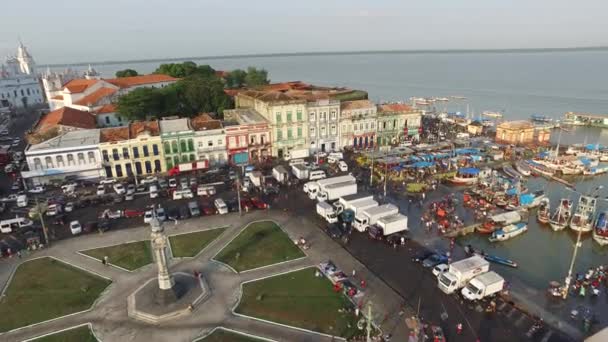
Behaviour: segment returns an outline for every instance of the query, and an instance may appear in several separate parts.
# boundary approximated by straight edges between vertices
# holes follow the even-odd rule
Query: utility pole
[[[239,212],[239,216],[242,216],[242,211],[240,197],[240,178],[238,174],[237,173],[236,183],[237,199]]]
[[[370,174],[370,181],[369,185],[371,189],[373,181],[374,165],[374,161],[375,149],[372,149],[371,153],[372,153],[371,169]]]
[[[387,188],[388,172],[388,164],[386,159],[385,157],[385,162],[384,179],[384,198],[386,199],[387,192]]]
[[[35,203],[38,213],[39,218],[41,223],[45,240],[45,243],[47,247],[50,245],[50,242],[48,234],[48,230],[45,224],[43,216],[44,216],[40,207],[38,198],[39,197],[35,196]]]

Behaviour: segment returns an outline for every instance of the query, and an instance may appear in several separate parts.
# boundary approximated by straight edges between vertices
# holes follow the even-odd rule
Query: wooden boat
[[[510,165],[506,165],[504,166],[503,167],[503,172],[508,176],[517,179],[523,178],[522,174],[521,174],[517,171],[511,166]]]
[[[528,163],[531,170],[531,172],[541,175],[547,176],[550,177],[554,175],[555,171],[547,167],[546,166],[533,161],[529,161]]]
[[[490,255],[486,254],[482,251],[478,250],[474,248],[470,245],[466,245],[464,248],[465,253],[468,255],[477,255],[484,258],[487,261],[515,268],[519,267],[517,263],[509,259],[504,258],[494,255]]]
[[[550,216],[550,202],[549,198],[546,197],[541,200],[537,213],[537,220],[541,223],[546,224],[549,222]]]
[[[527,231],[527,224],[523,222],[512,224],[505,227],[499,229],[493,232],[489,239],[490,242],[496,242],[505,241],[512,238],[522,234]]]
[[[524,215],[520,212],[516,211],[509,211],[500,214],[494,215],[490,217],[479,227],[477,229],[478,232],[484,234],[488,234],[492,233],[498,229],[505,226],[522,221]]]
[[[596,242],[602,246],[608,245],[608,211],[604,211],[599,215],[594,227],[593,234],[593,238]]]
[[[531,170],[529,166],[525,161],[521,160],[519,161],[518,161],[514,164],[515,168],[521,175],[526,176],[530,176],[531,174]]]
[[[584,169],[583,172],[584,175],[597,175],[602,174],[608,172],[608,166],[597,166],[595,167],[589,167]]]
[[[563,229],[567,226],[571,216],[572,205],[572,201],[567,198],[562,198],[555,212],[549,220],[549,224],[554,231],[558,231]]]
[[[477,183],[479,180],[480,169],[476,168],[460,168],[457,172],[455,176],[448,180],[452,183],[456,185],[471,185]]]
[[[595,198],[588,196],[580,196],[576,211],[572,217],[569,227],[576,232],[580,231],[584,233],[591,232],[593,229],[593,218],[595,214],[596,207],[597,201]]]

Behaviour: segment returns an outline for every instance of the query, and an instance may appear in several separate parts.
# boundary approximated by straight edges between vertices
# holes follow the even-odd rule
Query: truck
[[[408,220],[407,216],[398,213],[393,215],[383,217],[377,220],[376,224],[369,228],[369,233],[372,238],[379,239],[383,239],[390,235],[408,230]]]
[[[330,184],[347,182],[351,181],[356,182],[356,179],[350,175],[345,175],[347,176],[342,176],[327,178],[309,182],[305,184],[303,189],[308,195],[310,199],[316,199],[318,193],[321,188]]]
[[[467,285],[463,288],[461,292],[464,297],[469,300],[473,301],[482,299],[493,295],[499,292],[503,289],[505,280],[500,275],[493,271],[489,271],[491,272],[484,273],[471,279]]]
[[[260,189],[264,181],[264,176],[261,171],[253,171],[249,173],[248,176],[254,186]]]
[[[354,194],[352,195],[344,196],[334,203],[334,207],[338,210],[336,211],[341,212],[348,209],[353,209],[352,207],[356,204],[372,200],[373,202],[373,195],[367,194]]]
[[[280,165],[279,165],[275,167],[274,167],[272,171],[273,178],[278,182],[282,184],[284,184],[288,181],[289,177],[289,175],[287,171],[284,166]]]
[[[445,272],[438,277],[438,288],[448,295],[463,287],[473,278],[489,271],[489,262],[483,258],[477,255],[450,264],[447,272]]]
[[[356,194],[357,190],[357,183],[354,181],[348,181],[344,182],[336,183],[325,185],[321,185],[317,195],[317,201],[331,201],[336,200],[343,196],[349,195]]]
[[[328,223],[334,223],[338,222],[338,216],[336,212],[334,207],[330,204],[326,202],[318,202],[316,206],[316,208],[317,214],[324,218]]]
[[[288,161],[289,160],[291,159],[306,158],[309,156],[309,149],[305,148],[306,149],[295,149],[287,151],[284,155],[284,160]]]
[[[378,219],[387,216],[393,215],[398,213],[398,207],[392,204],[385,204],[378,206],[369,208],[358,212],[353,223],[354,228],[361,232],[365,232],[368,228],[376,223]]]
[[[292,172],[297,179],[302,180],[308,180],[309,178],[309,168],[302,164],[291,165]]]

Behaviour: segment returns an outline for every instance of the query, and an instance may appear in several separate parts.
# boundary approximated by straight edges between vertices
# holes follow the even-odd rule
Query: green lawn
[[[352,337],[358,333],[356,326],[356,320],[353,312],[347,313],[340,313],[341,309],[353,306],[343,294],[334,292],[332,285],[325,277],[315,277],[315,267],[301,270],[249,283],[243,284],[243,294],[236,312],[250,316],[346,338]]]
[[[209,244],[225,231],[226,228],[218,228],[214,229],[170,236],[169,239],[174,257],[194,257]]]
[[[238,272],[256,268],[299,258],[305,255],[281,229],[274,222],[268,221],[264,221],[251,224],[246,228],[215,257],[215,259],[229,265]]]
[[[83,326],[68,330],[58,333],[50,335],[40,338],[33,340],[36,342],[98,342],[88,326]]]
[[[197,342],[259,342],[262,340],[257,339],[244,335],[236,333],[224,329],[218,328],[211,334],[203,338],[196,341]]]
[[[80,252],[97,259],[101,261],[105,255],[108,257],[109,263],[132,271],[151,263],[153,261],[150,241],[138,241],[136,242],[128,243],[106,247],[82,251]]]
[[[111,281],[93,275],[51,258],[43,258],[25,262],[19,266],[6,292],[6,296],[0,299],[0,332],[4,332],[9,330],[88,309]]]

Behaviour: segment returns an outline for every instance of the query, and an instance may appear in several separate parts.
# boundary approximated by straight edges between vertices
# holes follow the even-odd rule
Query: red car
[[[241,199],[240,203],[242,211],[243,210],[249,210],[254,208],[254,204],[248,199],[244,198],[245,199]]]
[[[206,215],[212,215],[216,214],[216,209],[208,205],[204,205],[203,207],[202,205],[202,210],[205,216]]]
[[[265,209],[267,208],[267,204],[260,199],[256,197],[252,197],[254,198],[251,198],[251,203],[258,209]]]
[[[128,210],[124,210],[124,217],[128,218],[135,217],[139,217],[144,215],[144,211],[134,210],[130,210],[126,209]]]

